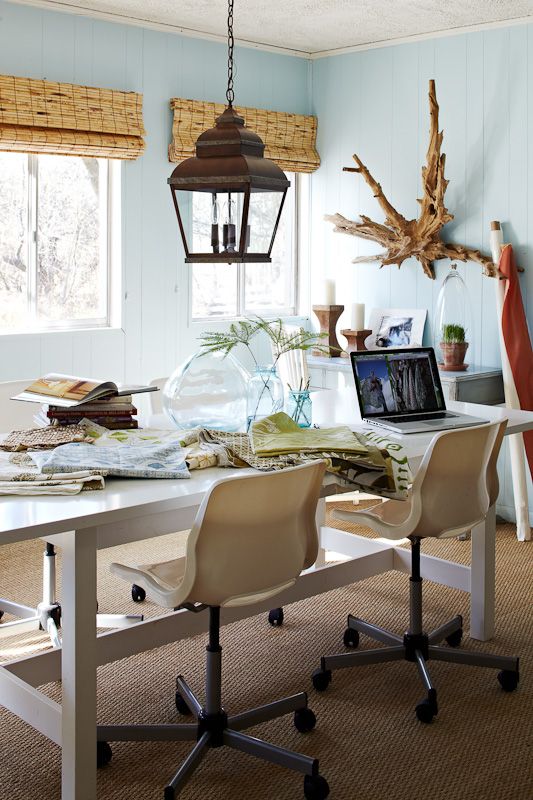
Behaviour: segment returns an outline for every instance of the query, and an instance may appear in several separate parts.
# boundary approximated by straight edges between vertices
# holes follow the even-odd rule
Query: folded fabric
[[[23,478],[13,478],[9,480],[0,480],[0,495],[22,495],[26,496],[41,495],[74,495],[87,490],[98,490],[104,488],[104,478],[99,475],[94,475],[86,472],[70,473],[69,474],[55,473],[44,475],[39,473]]]
[[[29,495],[52,494],[76,494],[83,490],[104,489],[104,480],[102,476],[92,474],[86,471],[80,471],[66,474],[62,473],[43,474],[27,453],[0,453],[0,495]]]
[[[243,433],[233,433],[202,429],[199,433],[199,445],[204,451],[216,455],[218,467],[252,467],[261,471],[277,470],[305,463],[311,460],[322,459],[326,461],[328,471],[340,476],[349,483],[372,493],[389,498],[403,500],[407,498],[412,477],[407,458],[400,443],[388,439],[377,433],[358,433],[354,434],[359,444],[360,452],[321,450],[302,450],[276,455],[261,456],[253,451],[249,436]]]
[[[97,447],[104,447],[122,445],[150,446],[161,444],[173,444],[179,447],[184,447],[198,441],[198,429],[184,431],[148,428],[111,430],[85,418],[80,421],[79,425],[86,433]]]
[[[251,446],[254,453],[259,456],[279,455],[288,453],[303,452],[329,452],[350,453],[366,455],[368,448],[348,426],[340,426],[332,428],[302,428],[284,412],[280,412],[253,423],[250,433]]]
[[[0,444],[0,449],[7,451],[17,452],[32,449],[52,449],[60,445],[72,442],[92,442],[92,439],[85,429],[77,425],[70,425],[68,426],[51,426],[25,430],[19,430],[11,432]]]
[[[182,448],[174,444],[141,445],[103,446],[98,447],[81,443],[62,445],[51,452],[30,452],[31,457],[44,473],[67,472],[86,470],[105,475],[124,477],[172,479],[183,479],[191,478],[184,459],[184,452]]]

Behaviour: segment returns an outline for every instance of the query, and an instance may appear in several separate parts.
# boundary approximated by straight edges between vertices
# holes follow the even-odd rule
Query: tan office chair
[[[0,621],[6,612],[18,619],[10,622],[5,622],[0,625],[0,638],[23,633],[29,630],[46,630],[53,646],[58,649],[61,645],[59,632],[61,617],[61,609],[56,590],[56,549],[52,543],[46,541],[43,556],[42,589],[41,600],[35,608],[30,606],[4,598],[0,598]],[[12,397],[26,389],[31,380],[0,382],[0,432],[29,429],[36,426],[33,417],[40,409],[39,404],[11,400]],[[97,614],[97,626],[103,628],[117,628],[126,627],[142,621],[143,615]]]
[[[350,615],[344,637],[345,646],[352,649],[358,646],[360,632],[387,646],[355,653],[346,653],[322,657],[320,667],[313,675],[313,684],[318,691],[324,691],[331,681],[333,669],[404,659],[416,663],[428,697],[415,707],[419,721],[430,722],[438,712],[437,695],[425,663],[430,659],[500,669],[498,679],[504,691],[512,691],[518,686],[518,658],[451,649],[459,647],[462,637],[462,616],[457,616],[427,635],[422,629],[422,579],[420,573],[420,543],[423,538],[456,536],[483,520],[498,494],[497,459],[506,426],[505,422],[440,433],[433,438],[414,481],[408,502],[390,500],[369,510],[357,511],[334,511],[336,518],[370,527],[381,536],[390,539],[409,538],[411,542],[412,564],[410,583],[410,622],[408,631],[402,637]],[[445,639],[450,647],[436,646]]]
[[[103,766],[112,756],[107,741],[130,741],[189,740],[197,742],[190,754],[165,789],[165,800],[173,800],[200,761],[207,748],[224,745],[303,773],[305,798],[321,800],[329,794],[328,782],[319,774],[317,760],[273,745],[242,733],[245,728],[294,712],[294,725],[303,733],[315,726],[315,716],[307,706],[307,695],[302,693],[229,717],[221,705],[221,686],[220,607],[250,605],[275,596],[295,583],[301,571],[314,563],[319,548],[315,514],[324,472],[324,462],[315,463],[278,472],[237,476],[218,481],[203,500],[188,538],[185,557],[160,564],[151,564],[133,568],[119,564],[111,564],[112,573],[143,587],[151,598],[162,607],[171,609],[180,606],[192,609],[195,603],[210,607],[204,706],[196,697],[182,676],[178,676],[176,703],[179,712],[192,714],[197,720],[191,724],[125,726],[98,726],[99,762]]]

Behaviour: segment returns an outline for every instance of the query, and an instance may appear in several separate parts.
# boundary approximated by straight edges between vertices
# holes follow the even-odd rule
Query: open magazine
[[[129,385],[120,385],[110,381],[93,380],[60,374],[51,373],[36,380],[22,392],[11,399],[42,403],[47,403],[54,406],[69,408],[113,396],[122,396],[145,392],[157,391],[157,387],[153,386]]]

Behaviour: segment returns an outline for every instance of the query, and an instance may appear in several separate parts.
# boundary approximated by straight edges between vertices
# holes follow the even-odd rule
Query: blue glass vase
[[[284,398],[283,386],[274,366],[256,366],[254,374],[248,381],[247,394],[247,430],[253,422],[283,410]]]
[[[309,390],[306,389],[302,390],[290,390],[287,402],[287,413],[300,427],[305,428],[311,427],[312,421],[312,403]]]
[[[207,353],[200,351],[187,360],[174,372],[165,385],[162,398],[164,411],[179,429],[188,429],[202,427],[228,431],[244,430],[246,426],[248,373],[231,353],[225,356],[221,352]]]

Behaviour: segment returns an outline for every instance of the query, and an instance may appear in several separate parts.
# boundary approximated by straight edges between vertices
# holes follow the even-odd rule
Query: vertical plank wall
[[[225,96],[226,49],[223,44],[62,13],[52,12],[0,0],[0,73],[143,92],[147,150],[138,161],[122,163],[122,323],[117,329],[39,334],[0,335],[0,381],[30,377],[52,370],[138,381],[167,374],[194,349],[195,332],[190,328],[188,270],[178,240],[178,229],[166,180],[173,167],[168,161],[167,149],[171,133],[170,97],[175,96],[221,102]],[[239,104],[307,114],[309,101],[307,60],[244,48],[236,48],[236,96]]]
[[[337,279],[338,302],[364,302],[367,307],[417,307],[429,309],[424,343],[431,344],[433,319],[440,284],[449,267],[449,261],[437,264],[437,281],[429,281],[416,261],[405,262],[401,269],[370,264],[351,265],[352,257],[378,252],[378,245],[331,232],[331,226],[323,221],[323,214],[337,211],[354,220],[362,212],[381,222],[384,216],[369,188],[358,175],[342,173],[342,167],[352,165],[352,154],[356,152],[380,183],[389,200],[405,215],[416,216],[421,188],[420,168],[424,162],[429,130],[428,80],[435,77],[446,156],[447,206],[456,216],[444,232],[452,240],[489,251],[490,220],[501,219],[506,240],[513,243],[520,263],[527,269],[520,279],[529,322],[533,327],[533,152],[529,144],[533,136],[533,24],[446,37],[319,59],[312,63],[312,112],[319,116],[319,149],[322,165],[312,180],[311,219],[314,286],[312,302],[320,301],[321,278],[328,273]],[[468,355],[475,363],[489,366],[500,365],[493,281],[482,276],[480,266],[471,263],[458,266],[470,293],[473,312],[472,344]],[[512,514],[512,489],[506,451],[501,460],[501,510]],[[529,483],[530,508],[533,516],[533,490]]]

